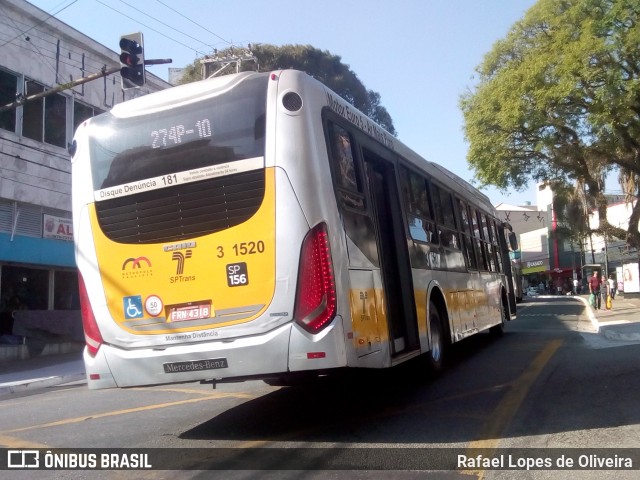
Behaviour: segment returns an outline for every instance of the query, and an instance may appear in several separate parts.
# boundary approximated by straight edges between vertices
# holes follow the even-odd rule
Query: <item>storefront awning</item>
[[[540,273],[545,272],[548,267],[548,265],[537,265],[539,266],[527,267],[522,268],[522,274],[524,275],[536,273]]]

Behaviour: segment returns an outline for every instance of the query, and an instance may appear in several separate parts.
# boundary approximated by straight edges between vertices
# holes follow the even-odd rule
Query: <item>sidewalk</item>
[[[19,360],[8,363],[0,364],[0,400],[9,395],[30,392],[54,386],[75,382],[86,382],[86,375],[81,351],[64,354],[39,356],[25,360]]]
[[[77,382],[86,383],[86,374],[81,352],[65,354],[40,356],[29,359],[0,364],[0,400],[14,394],[30,393],[41,389]],[[585,306],[586,313],[599,334],[612,341],[627,342],[633,342],[640,341],[640,298],[626,299],[622,296],[618,296],[614,301],[612,310],[595,310],[588,305],[588,295],[583,295],[566,297],[582,302]]]
[[[640,341],[640,298],[626,298],[622,295],[618,295],[613,302],[613,308],[610,310],[606,310],[603,304],[601,310],[596,310],[588,305],[588,295],[571,296],[583,302],[587,309],[587,314],[599,334],[610,340],[625,342],[632,341]]]

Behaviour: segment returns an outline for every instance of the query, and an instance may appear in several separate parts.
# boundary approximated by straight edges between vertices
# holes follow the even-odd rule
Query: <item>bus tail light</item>
[[[82,320],[85,337],[85,340],[88,352],[94,358],[103,342],[101,334],[98,327],[97,322],[91,307],[86,289],[85,283],[81,274],[79,272],[79,292],[81,311]]]
[[[329,324],[336,315],[336,293],[327,228],[325,224],[321,223],[311,230],[304,239],[301,250],[294,316],[295,321],[306,330],[312,333],[317,333]]]

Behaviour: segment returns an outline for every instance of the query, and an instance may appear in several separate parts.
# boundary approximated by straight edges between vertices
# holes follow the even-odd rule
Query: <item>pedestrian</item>
[[[592,277],[589,280],[588,284],[589,288],[589,292],[595,296],[594,301],[594,305],[593,305],[595,309],[600,310],[601,308],[601,282],[599,278],[599,271],[595,270]]]
[[[579,283],[576,277],[575,279],[574,277],[573,282],[573,295],[577,295],[579,293],[578,291],[578,287]]]
[[[613,275],[610,275],[608,280],[609,288],[609,293],[611,296],[611,300],[615,299],[616,289],[616,283],[614,279],[613,280]]]
[[[611,308],[610,302],[608,302],[609,295],[608,280],[605,275],[602,275],[601,280],[601,292],[602,302],[607,310]]]

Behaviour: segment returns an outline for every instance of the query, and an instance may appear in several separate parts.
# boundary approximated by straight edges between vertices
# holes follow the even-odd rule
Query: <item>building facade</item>
[[[586,282],[592,271],[597,269],[604,275],[613,277],[618,289],[630,293],[640,293],[640,255],[637,249],[630,248],[625,241],[593,234],[576,243],[557,234],[558,221],[553,208],[553,193],[549,187],[539,185],[537,205],[514,206],[505,204],[496,205],[502,220],[511,224],[519,237],[520,251],[513,256],[514,269],[522,273],[523,290],[530,286],[538,287],[540,293],[558,294],[573,291],[573,280],[578,280],[579,291],[587,291]],[[632,205],[624,201],[624,197],[619,195],[608,195],[607,218],[611,224],[627,230],[632,209]],[[589,217],[589,228],[596,228],[599,222],[598,215],[595,210]]]
[[[503,220],[510,223],[519,237],[520,252],[516,252],[513,262],[514,270],[521,272],[523,292],[530,286],[538,287],[541,293],[565,293],[572,290],[574,278],[581,279],[581,247],[563,239],[556,235],[557,221],[553,207],[553,192],[549,186],[544,184],[539,184],[537,194],[537,205],[514,206],[503,204],[497,206]]]
[[[627,294],[640,294],[639,266],[640,262],[640,252],[635,248],[631,247],[623,240],[593,234],[584,241],[585,263],[601,266],[602,273],[613,278],[619,291],[623,291]],[[607,208],[607,219],[611,224],[627,231],[633,205],[624,201],[613,201]],[[595,228],[599,223],[598,211],[593,211],[589,218],[590,227]]]
[[[539,184],[537,194],[536,205],[529,204],[517,206],[502,203],[496,206],[502,220],[510,224],[518,236],[520,250],[512,253],[512,269],[518,273],[517,277],[521,283],[519,291],[523,292],[531,285],[538,286],[541,279],[547,279],[550,268],[549,245],[549,212],[552,201],[552,194],[550,188]]]
[[[38,311],[79,310],[71,217],[71,170],[69,150],[76,127],[84,120],[108,110],[116,104],[130,98],[170,87],[168,83],[147,72],[147,83],[142,88],[122,90],[119,74],[113,74],[0,112],[0,335],[11,333],[12,312],[25,309]],[[0,15],[0,107],[73,81],[119,65],[119,53],[104,46],[23,0],[3,0]]]

